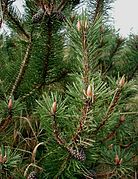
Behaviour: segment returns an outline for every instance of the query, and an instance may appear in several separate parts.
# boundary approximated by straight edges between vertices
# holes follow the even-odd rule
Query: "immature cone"
[[[70,149],[69,150],[72,156],[76,159],[81,161],[85,161],[86,157],[85,153],[82,147],[78,152],[75,148],[74,151],[72,148]]]
[[[118,165],[120,160],[119,161],[119,156],[116,154],[114,161],[116,165]]]
[[[8,104],[8,109],[11,110],[12,108],[12,99],[10,97]]]
[[[51,108],[52,114],[55,114],[57,109],[57,104],[55,100],[52,105],[52,110]]]
[[[116,165],[119,165],[120,161],[118,154],[116,154],[114,161]]]
[[[3,158],[1,154],[0,157],[0,163],[3,163]]]
[[[79,32],[81,28],[81,23],[79,19],[78,21],[77,24],[77,28]]]
[[[125,76],[123,75],[119,82],[119,87],[123,87],[125,83]]]
[[[44,14],[44,10],[42,9],[43,8],[39,9],[37,13],[33,15],[32,19],[33,23],[39,23],[42,19]]]
[[[38,179],[37,174],[35,171],[32,171],[27,178],[28,179]]]
[[[0,163],[3,164],[7,161],[7,159],[6,154],[3,158],[2,155],[0,155]]]
[[[93,96],[92,91],[92,87],[93,86],[89,85],[86,92],[87,97],[92,97]]]
[[[120,118],[120,122],[123,123],[125,120],[125,115],[122,115]]]
[[[3,162],[4,164],[7,160],[7,158],[6,154],[3,158]]]

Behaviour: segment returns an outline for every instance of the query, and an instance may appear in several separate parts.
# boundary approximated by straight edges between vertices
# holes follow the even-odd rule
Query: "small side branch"
[[[54,79],[46,83],[45,85],[47,85],[47,86],[54,83],[58,82],[63,79],[66,78],[67,74],[68,76],[68,71],[66,70],[64,70],[60,73],[62,74],[58,74],[60,75],[58,76]],[[42,83],[37,85],[36,85],[32,90],[20,98],[22,100],[23,100],[30,96],[34,93],[42,88],[44,84]]]
[[[87,20],[85,20],[82,25],[82,42],[83,56],[83,80],[86,88],[88,86],[89,68],[88,55],[87,42],[87,36],[86,38],[87,31],[87,27],[86,23],[87,25]]]
[[[60,12],[64,9],[65,6],[68,1],[69,0],[62,0],[58,7],[57,6],[57,11]]]
[[[8,16],[13,22],[17,27],[22,34],[28,39],[30,38],[29,34],[26,32],[20,23],[16,18],[14,18],[12,14],[8,11]]]
[[[64,146],[65,142],[64,141],[60,136],[60,135],[57,124],[56,119],[55,113],[53,116],[53,127],[52,125],[53,129],[54,136],[56,140],[59,145]]]
[[[84,105],[84,106],[82,110],[82,116],[80,120],[79,125],[75,134],[73,135],[72,140],[74,142],[76,142],[78,138],[80,133],[83,131],[84,125],[87,119],[87,114],[89,110],[91,103],[92,102],[87,100]]]
[[[32,48],[32,41],[30,41],[26,50],[26,52],[24,58],[20,67],[20,69],[17,77],[11,91],[10,96],[12,96],[15,92],[19,86],[23,77],[25,73],[25,71],[29,61],[30,55]]]
[[[103,0],[97,0],[96,3],[95,11],[94,16],[93,20],[94,18],[94,22],[98,16],[101,16],[99,15],[103,13],[103,4],[104,4]]]
[[[106,138],[101,141],[104,141],[111,140],[116,134],[116,132],[125,121],[125,120],[124,116],[121,116],[119,121],[115,126],[113,130],[105,137]]]
[[[13,112],[9,111],[9,114],[7,118],[1,121],[0,126],[0,133],[4,131],[8,126],[11,122],[12,120],[12,113]]]
[[[84,92],[89,85],[89,60],[88,56],[87,41],[87,19],[86,19],[80,22],[80,28],[82,35],[81,33],[82,41],[82,53],[83,53],[82,57],[83,69],[82,68],[83,72],[83,82],[85,86],[85,88]],[[92,102],[91,98],[87,98],[86,95],[84,99],[84,104],[82,110],[82,115],[80,119],[79,125],[75,134],[73,135],[72,140],[74,142],[76,142],[78,138],[80,133],[83,131],[84,125],[86,121],[88,116],[87,115],[89,110],[92,103]]]
[[[120,98],[121,93],[122,89],[123,88],[117,88],[114,95],[113,100],[112,100],[108,109],[100,124],[99,125],[93,133],[97,133],[101,128],[103,128],[106,123],[110,117],[114,110]]]

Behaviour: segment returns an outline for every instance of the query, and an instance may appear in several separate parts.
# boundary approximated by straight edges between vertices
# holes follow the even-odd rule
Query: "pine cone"
[[[70,149],[70,151],[71,155],[78,160],[83,161],[86,159],[86,156],[84,152],[83,148],[81,148],[80,151],[79,151],[75,149],[76,150]]]
[[[42,19],[44,14],[44,10],[43,9],[39,9],[37,13],[33,15],[32,19],[33,23],[39,23]]]
[[[28,179],[38,179],[37,174],[35,171],[32,171],[27,178]]]
[[[64,15],[60,12],[57,12],[56,15],[57,19],[62,22],[63,21],[66,19]]]

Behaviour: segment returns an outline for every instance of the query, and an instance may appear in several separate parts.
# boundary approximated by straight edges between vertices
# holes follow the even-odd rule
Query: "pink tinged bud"
[[[12,108],[12,99],[10,97],[8,104],[8,109],[11,110]]]
[[[120,165],[122,163],[122,159],[119,159],[119,157],[117,153],[114,160],[114,161],[116,165]]]
[[[3,162],[4,164],[7,160],[7,158],[6,154],[3,158]]]
[[[109,147],[109,149],[113,149],[113,144],[111,144],[107,147]]]
[[[92,92],[92,88],[91,85],[89,85],[86,92],[87,97],[92,97],[93,96]]]
[[[121,165],[123,159],[121,158],[119,161],[119,165]]]
[[[4,164],[7,160],[6,154],[3,158],[2,155],[0,155],[0,163]]]
[[[119,82],[119,87],[123,87],[125,83],[125,76],[123,75]]]
[[[123,123],[125,120],[125,115],[122,115],[120,118],[120,122]]]
[[[3,158],[1,154],[0,157],[0,163],[3,163]]]
[[[52,111],[51,109],[52,114],[55,114],[57,109],[57,104],[55,100],[52,105]]]
[[[119,156],[116,154],[114,161],[117,166],[119,162]]]
[[[80,31],[81,27],[81,23],[78,19],[77,25],[75,26],[77,26],[77,30]]]

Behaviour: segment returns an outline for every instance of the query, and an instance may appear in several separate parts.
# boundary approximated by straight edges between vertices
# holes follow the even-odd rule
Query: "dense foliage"
[[[114,1],[110,0],[91,0],[87,1],[65,0],[26,0],[24,6],[25,12],[24,17],[14,5],[14,0],[1,0],[1,23],[5,22],[10,30],[9,36],[5,33],[1,34],[0,59],[0,176],[2,179],[11,178],[42,178],[46,179],[57,178],[73,179],[82,178],[103,178],[135,178],[137,174],[137,148],[138,150],[137,137],[138,133],[137,129],[138,123],[137,119],[138,111],[137,77],[138,63],[138,36],[132,34],[126,39],[120,36],[109,23],[109,16],[108,11]],[[86,9],[80,13],[79,8],[85,3]]]

